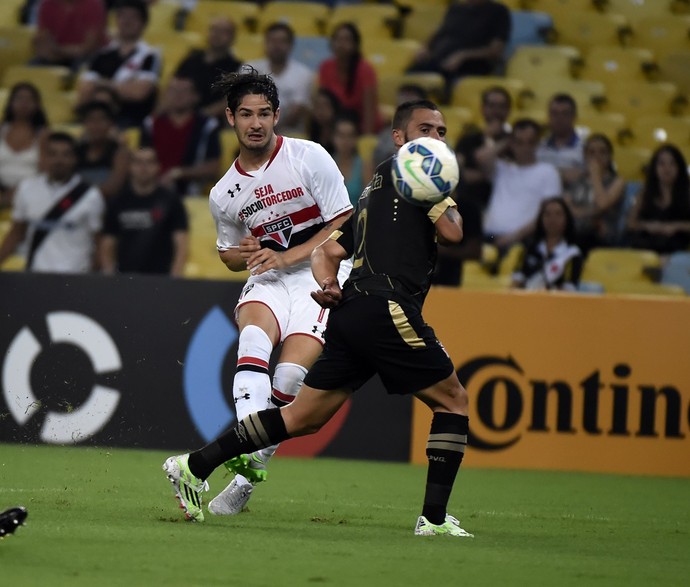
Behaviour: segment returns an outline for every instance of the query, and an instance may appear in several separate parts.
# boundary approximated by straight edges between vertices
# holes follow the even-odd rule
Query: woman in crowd
[[[585,142],[583,149],[586,166],[586,170],[582,177],[571,186],[563,195],[571,208],[575,221],[577,243],[586,251],[597,246],[613,246],[620,243],[620,228],[623,198],[626,185],[624,179],[617,175],[613,161],[613,144],[604,134],[592,134]]]
[[[320,144],[332,155],[335,148],[333,140],[336,119],[339,117],[340,107],[337,97],[330,91],[320,87],[315,93],[312,100],[311,116],[308,122],[308,138],[311,140]]]
[[[556,197],[544,200],[540,208],[532,244],[526,249],[520,271],[513,275],[513,287],[535,290],[547,289],[576,290],[582,269],[583,257],[580,249],[575,243],[575,224],[573,216],[564,198]]]
[[[125,144],[118,138],[118,131],[115,121],[115,114],[106,102],[92,101],[84,104],[79,108],[79,112],[84,131],[77,148],[78,160],[78,171],[84,180],[97,186],[106,199],[111,198],[119,192],[127,178],[129,158],[129,151]]]
[[[11,206],[14,191],[21,180],[35,175],[39,171],[42,150],[48,129],[47,117],[43,108],[40,92],[34,85],[26,82],[21,82],[13,86],[9,95],[0,127],[0,207]]]
[[[358,151],[358,142],[359,134],[356,122],[352,117],[342,116],[335,121],[333,140],[334,148],[332,156],[344,177],[351,203],[355,206],[364,188],[370,179],[373,171],[370,162],[363,161]]]
[[[351,111],[356,114],[361,134],[375,134],[381,129],[382,121],[378,106],[377,83],[376,72],[370,63],[363,58],[361,51],[361,34],[353,23],[341,23],[333,30],[330,41],[333,57],[325,60],[321,63],[319,71],[319,86],[329,90],[336,96],[343,110]]]
[[[686,160],[680,150],[672,144],[666,144],[656,150],[647,169],[646,179],[633,207],[628,221],[629,243],[636,248],[653,250],[662,255],[666,255],[676,251],[689,249],[690,241],[690,179]]]

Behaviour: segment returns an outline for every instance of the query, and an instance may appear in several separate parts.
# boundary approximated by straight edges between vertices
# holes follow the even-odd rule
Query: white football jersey
[[[249,172],[242,170],[238,159],[212,189],[210,193],[210,208],[216,224],[217,234],[217,246],[220,251],[238,247],[241,239],[250,233],[273,248],[286,249],[306,241],[321,224],[328,222],[352,209],[342,175],[335,162],[321,145],[307,140],[278,136],[275,151],[269,160],[258,170]]]

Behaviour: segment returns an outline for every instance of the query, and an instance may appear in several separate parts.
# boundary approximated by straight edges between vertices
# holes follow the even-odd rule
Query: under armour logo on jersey
[[[235,188],[234,190],[230,189],[226,192],[232,197],[234,197],[235,193],[236,192],[240,192],[241,190],[239,183],[236,183]]]
[[[250,399],[250,395],[249,393],[245,393],[241,396],[239,396],[234,399],[235,403],[236,403],[241,399],[248,400]]]
[[[312,329],[312,333],[317,334],[322,338],[324,338],[324,329],[319,327],[318,325],[314,325]]]

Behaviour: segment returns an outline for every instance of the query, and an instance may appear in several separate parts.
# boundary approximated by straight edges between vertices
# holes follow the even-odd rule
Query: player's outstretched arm
[[[439,243],[444,244],[460,243],[463,237],[463,226],[462,217],[454,206],[448,206],[443,210],[435,210],[438,206],[445,205],[445,201],[436,205],[432,210],[430,215],[434,223]]]
[[[337,305],[340,301],[342,297],[342,292],[338,282],[337,275],[341,261],[345,259],[349,256],[346,250],[336,241],[332,239],[328,239],[315,248],[311,255],[311,261],[312,273],[316,281],[319,285],[321,289],[311,293],[312,298],[324,308],[331,308]]]

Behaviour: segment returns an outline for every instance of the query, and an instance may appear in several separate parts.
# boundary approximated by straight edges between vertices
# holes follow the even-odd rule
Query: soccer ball
[[[392,179],[396,190],[401,197],[411,203],[422,206],[429,206],[439,202],[452,193],[459,181],[459,168],[455,154],[444,142],[430,137],[421,137],[405,143],[399,150],[392,163]]]

